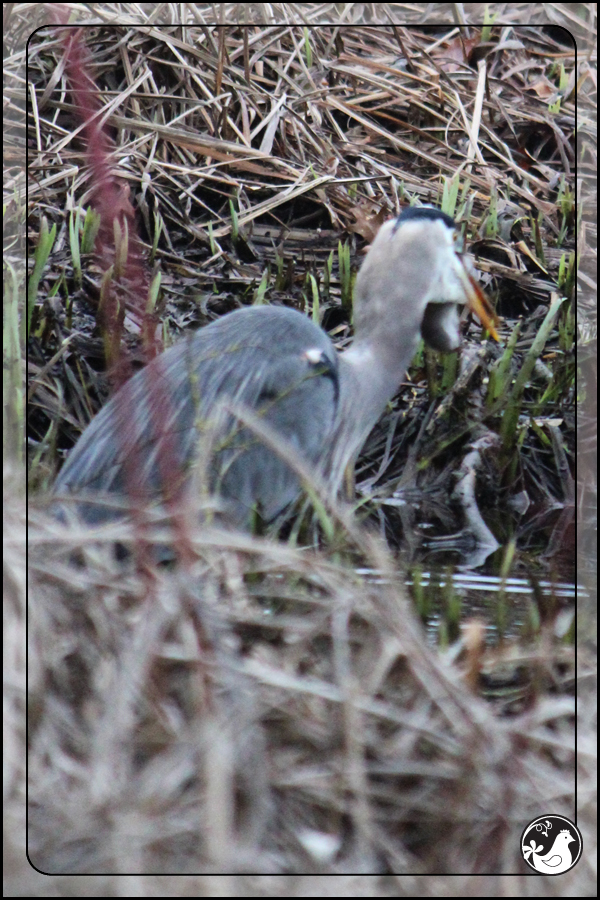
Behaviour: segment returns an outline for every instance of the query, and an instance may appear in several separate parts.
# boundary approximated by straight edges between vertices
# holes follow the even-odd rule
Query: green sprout
[[[32,316],[42,275],[53,245],[56,234],[56,223],[49,229],[47,218],[42,217],[39,236],[34,258],[34,267],[28,282],[27,297],[27,338],[29,338]]]
[[[164,227],[162,217],[158,211],[155,211],[154,216],[154,220],[153,241],[149,259],[150,265],[154,264],[155,259],[158,247],[159,238]]]
[[[234,244],[237,242],[239,235],[239,227],[238,216],[232,199],[229,199],[229,203],[232,226],[232,240]]]
[[[484,17],[481,35],[481,42],[484,43],[489,41],[491,36],[491,29],[497,18],[498,14],[497,11],[490,15],[489,7],[486,5],[484,12]]]
[[[304,44],[306,59],[307,67],[310,69],[312,65],[312,51],[309,38],[309,29],[306,27],[304,27]]]
[[[320,304],[318,286],[315,278],[312,273],[307,273],[306,281],[311,290],[312,296],[312,317],[316,324],[320,324]]]
[[[21,345],[19,319],[19,279],[15,270],[5,256],[4,267],[4,315],[3,348],[4,375],[3,382],[3,447],[6,458],[10,456],[22,462],[24,453],[24,444],[22,438],[24,431],[25,394],[21,369]]]
[[[81,254],[88,254],[93,252],[97,235],[101,224],[101,218],[99,213],[95,211],[92,207],[88,207],[85,214],[83,226],[83,231],[81,241]]]
[[[154,277],[149,288],[146,309],[146,314],[153,314],[155,309],[159,293],[161,282],[161,273],[159,270]]]
[[[459,189],[459,174],[457,173],[449,180],[445,175],[443,181],[443,192],[441,206],[442,211],[452,218],[454,218]]]
[[[209,221],[208,226],[208,233],[210,245],[211,253],[214,257],[217,253],[217,248],[216,243],[214,238],[213,227],[212,222]]]
[[[338,255],[339,275],[341,287],[341,301],[344,308],[350,311],[352,310],[353,280],[350,262],[350,246],[348,242],[343,245],[340,240],[338,243]]]
[[[267,267],[263,272],[261,280],[258,287],[255,292],[253,300],[253,305],[258,306],[265,305],[265,296],[269,282],[269,272]]]
[[[557,286],[560,293],[567,298],[572,299],[574,295],[576,280],[577,269],[576,260],[576,255],[572,250],[567,257],[564,252],[559,263],[559,269],[557,281]]]
[[[77,210],[71,210],[69,220],[69,238],[75,283],[79,289],[82,285],[82,276],[80,246],[81,218],[81,212],[79,207]]]
[[[521,329],[521,322],[518,321],[508,341],[502,356],[490,369],[486,400],[486,406],[489,408],[499,400],[502,396],[508,396],[508,393],[511,381],[511,362]]]
[[[325,264],[323,276],[323,294],[325,299],[329,300],[330,296],[331,275],[332,271],[334,253],[331,251]]]
[[[541,355],[553,329],[557,315],[564,301],[563,297],[555,296],[545,318],[534,339],[514,382],[502,420],[500,433],[502,440],[502,446],[505,451],[513,444],[514,437],[517,432],[518,421],[521,410],[523,394],[534,370],[536,362]]]

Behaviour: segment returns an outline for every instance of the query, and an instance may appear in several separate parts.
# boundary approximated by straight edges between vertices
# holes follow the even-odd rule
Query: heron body
[[[92,421],[71,452],[55,484],[55,493],[86,495],[79,508],[84,519],[97,523],[115,512],[94,502],[94,494],[130,496],[137,501],[156,500],[199,484],[193,473],[202,470],[208,488],[222,498],[227,519],[239,525],[248,524],[252,510],[258,508],[264,521],[270,521],[301,493],[300,480],[285,458],[235,415],[235,407],[249,410],[327,480],[332,491],[338,490],[346,465],[354,460],[365,440],[402,381],[421,334],[436,349],[452,350],[460,344],[457,305],[468,303],[493,331],[493,314],[482,308],[453,244],[454,221],[436,209],[411,209],[383,225],[369,250],[357,278],[354,311],[355,338],[352,347],[339,355],[326,333],[307,317],[292,309],[268,306],[244,308],[226,315],[167,350],[130,379]]]

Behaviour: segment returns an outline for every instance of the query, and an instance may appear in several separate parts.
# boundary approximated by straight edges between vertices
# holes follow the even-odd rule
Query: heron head
[[[399,217],[384,224],[372,244],[357,278],[357,309],[354,316],[365,325],[368,317],[376,317],[387,328],[394,328],[400,321],[404,329],[420,332],[425,341],[435,349],[447,351],[459,347],[459,307],[466,305],[479,319],[494,338],[498,339],[495,314],[471,273],[468,261],[463,256],[456,224],[450,216],[433,207],[411,207],[401,213]]]

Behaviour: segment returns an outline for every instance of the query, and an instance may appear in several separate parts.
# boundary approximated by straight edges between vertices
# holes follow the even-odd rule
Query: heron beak
[[[460,260],[457,271],[465,292],[466,302],[467,307],[475,314],[481,323],[495,340],[499,342],[500,340],[495,326],[499,324],[499,320],[489,301],[479,286],[476,280],[469,274]]]

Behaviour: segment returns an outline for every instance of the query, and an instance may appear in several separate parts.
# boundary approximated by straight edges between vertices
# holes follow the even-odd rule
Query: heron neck
[[[340,360],[344,372],[351,376],[353,394],[357,402],[353,404],[353,415],[370,422],[370,428],[374,425],[400,385],[417,347],[419,335],[408,326],[402,334],[380,336],[379,340],[357,338],[351,348],[342,353]]]
[[[330,463],[332,480],[336,487],[340,485],[345,467],[355,456],[400,385],[414,353],[418,340],[418,335],[400,346],[387,341],[378,342],[358,340],[340,356],[340,396],[337,419],[337,433],[335,458]]]

